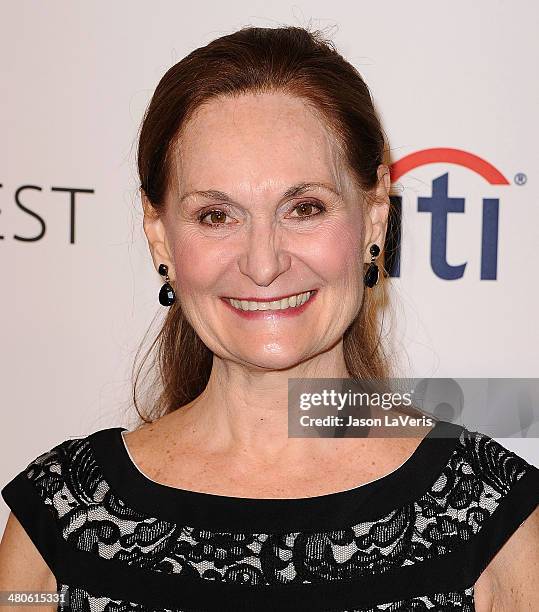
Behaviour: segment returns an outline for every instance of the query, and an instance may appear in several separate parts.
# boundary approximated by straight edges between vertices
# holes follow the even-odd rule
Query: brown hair
[[[337,52],[332,42],[325,39],[321,32],[297,27],[262,28],[246,27],[231,34],[223,36],[192,52],[168,70],[159,83],[147,108],[140,130],[138,157],[140,187],[157,213],[163,208],[170,174],[170,158],[183,128],[198,107],[218,96],[236,96],[248,93],[280,92],[301,98],[321,117],[335,136],[336,142],[360,190],[367,196],[377,185],[377,167],[384,162],[385,139],[369,90],[358,71]],[[148,423],[194,400],[205,388],[211,372],[213,353],[200,339],[185,317],[177,299],[168,310],[162,327],[145,355],[134,380],[133,399],[140,417]],[[390,376],[390,361],[384,352],[377,312],[386,305],[386,275],[383,244],[377,261],[381,271],[379,285],[365,291],[360,310],[345,332],[343,342],[345,362],[351,378],[384,378]],[[159,390],[150,409],[141,414],[137,402],[137,386],[142,367],[157,344],[157,350],[149,369],[155,377],[148,390]]]

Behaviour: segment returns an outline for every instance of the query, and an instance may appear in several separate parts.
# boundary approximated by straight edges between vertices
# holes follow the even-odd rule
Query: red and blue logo
[[[430,260],[432,270],[440,279],[453,280],[463,277],[466,264],[452,265],[447,262],[447,225],[449,213],[465,213],[465,198],[448,196],[448,184],[449,172],[446,173],[432,180],[432,195],[428,197],[418,197],[418,212],[431,213],[431,237]],[[408,172],[425,165],[437,163],[452,164],[467,168],[480,176],[490,184],[502,186],[510,184],[503,174],[487,161],[476,155],[462,150],[451,148],[431,148],[412,153],[392,164],[390,168],[391,180],[395,182]],[[497,273],[499,198],[482,198],[481,262],[480,280],[496,280]],[[394,259],[390,268],[390,276],[396,277],[400,276],[400,239],[395,246]],[[391,195],[391,201],[399,213],[402,209],[402,197]]]

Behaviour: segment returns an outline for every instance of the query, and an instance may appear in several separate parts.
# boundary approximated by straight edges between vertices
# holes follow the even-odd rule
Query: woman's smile
[[[253,319],[297,316],[303,313],[311,303],[315,300],[318,290],[313,290],[271,301],[267,300],[239,300],[232,298],[221,297],[220,298],[226,306],[238,315],[248,319]]]

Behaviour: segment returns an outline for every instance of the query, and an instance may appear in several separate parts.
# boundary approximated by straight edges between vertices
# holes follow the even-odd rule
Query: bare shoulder
[[[56,590],[57,586],[56,578],[48,566],[19,521],[14,514],[10,512],[0,544],[0,590]],[[44,610],[42,605],[39,609]]]
[[[508,539],[493,558],[475,585],[476,612],[522,612],[532,610],[539,610],[539,506],[523,522]]]
[[[181,461],[181,456],[185,451],[187,446],[184,442],[182,429],[171,425],[172,418],[172,412],[149,423],[145,423],[134,429],[123,433],[125,445],[134,463],[146,474],[157,481],[161,476],[170,481],[172,487],[172,476],[168,472],[175,473],[174,465]]]
[[[197,423],[196,411],[188,415],[196,401],[195,400],[174,411],[161,416],[153,421],[144,423],[130,431],[125,431],[123,435],[130,448],[138,451],[142,454],[162,451],[164,447],[178,449],[189,446],[191,428]]]
[[[511,536],[498,552],[489,565],[494,585],[494,609],[502,611],[539,610],[539,586],[537,581],[539,576],[539,508],[536,508]]]
[[[145,423],[130,431],[125,431],[123,435],[126,442],[130,450],[135,450],[141,453],[146,452],[151,453],[162,448],[162,442],[168,437],[166,433],[170,433],[169,423],[171,412],[149,423]]]

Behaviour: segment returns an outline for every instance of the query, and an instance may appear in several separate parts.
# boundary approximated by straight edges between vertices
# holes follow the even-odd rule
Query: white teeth
[[[246,311],[263,310],[283,310],[292,307],[298,307],[305,303],[311,296],[315,292],[307,292],[297,295],[270,302],[259,302],[244,300],[238,300],[230,298],[228,301],[236,308]]]

